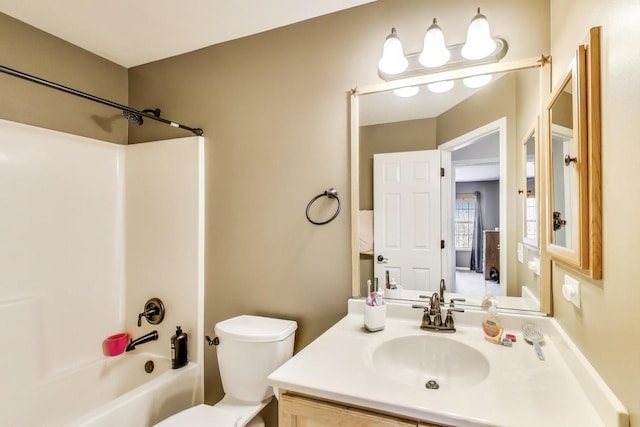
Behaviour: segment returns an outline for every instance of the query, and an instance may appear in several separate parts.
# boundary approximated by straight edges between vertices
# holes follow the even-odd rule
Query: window
[[[455,221],[455,244],[456,250],[470,250],[472,247],[474,227],[475,211],[475,204],[476,200],[475,195],[471,194],[456,194]]]

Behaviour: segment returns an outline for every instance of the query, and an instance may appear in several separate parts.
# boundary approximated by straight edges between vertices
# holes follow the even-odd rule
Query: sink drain
[[[429,380],[425,385],[426,388],[429,389],[439,389],[439,384],[434,380]]]
[[[150,360],[146,362],[144,367],[146,373],[152,373],[154,369],[154,362]]]

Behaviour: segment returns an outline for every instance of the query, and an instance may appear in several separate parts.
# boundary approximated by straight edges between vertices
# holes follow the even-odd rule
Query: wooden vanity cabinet
[[[385,414],[336,402],[330,402],[281,390],[279,402],[279,427],[333,427],[337,426],[352,427],[438,427],[437,425],[404,418],[390,414]]]

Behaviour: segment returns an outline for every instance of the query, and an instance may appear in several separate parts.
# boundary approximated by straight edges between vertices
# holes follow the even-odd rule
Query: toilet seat
[[[206,404],[201,404],[180,412],[158,423],[153,427],[240,427],[240,422],[242,417],[229,411]]]

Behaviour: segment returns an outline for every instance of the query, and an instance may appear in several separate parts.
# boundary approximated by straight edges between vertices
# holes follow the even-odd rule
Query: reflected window
[[[533,197],[526,197],[526,211],[527,209],[526,218],[526,237],[534,240],[537,239],[537,232],[536,209],[536,200],[535,196]]]
[[[475,205],[476,197],[472,194],[456,194],[455,217],[455,244],[456,250],[471,250],[473,241],[474,222],[475,214]]]

